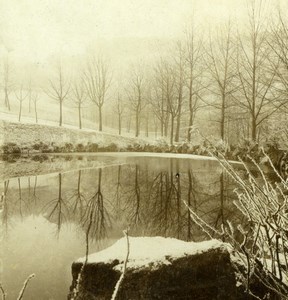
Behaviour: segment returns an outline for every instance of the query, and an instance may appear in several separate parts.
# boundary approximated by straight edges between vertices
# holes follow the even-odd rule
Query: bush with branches
[[[242,161],[245,176],[240,172],[235,170],[231,164],[221,154],[217,153],[219,162],[223,168],[235,181],[240,187],[235,191],[238,197],[234,203],[238,210],[245,216],[246,224],[239,224],[235,225],[228,221],[220,230],[212,227],[203,220],[189,207],[191,217],[195,223],[199,225],[206,234],[211,238],[216,235],[218,238],[230,243],[237,252],[240,258],[246,266],[246,276],[242,279],[242,283],[245,287],[247,293],[258,299],[262,299],[251,291],[251,281],[255,279],[259,280],[268,290],[264,299],[287,299],[288,292],[288,288],[287,284],[288,280],[288,182],[283,179],[275,168],[269,157],[265,154],[267,158],[278,178],[278,182],[271,183],[261,169],[258,164],[252,157],[248,157],[250,160],[250,165]],[[256,178],[251,171],[251,164],[256,167],[260,175]],[[215,156],[215,153],[210,154]]]

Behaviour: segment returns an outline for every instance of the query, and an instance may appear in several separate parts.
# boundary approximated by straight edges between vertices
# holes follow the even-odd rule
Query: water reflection
[[[125,226],[131,226],[132,232],[153,235],[170,236],[195,241],[203,239],[202,233],[197,231],[197,227],[192,223],[189,213],[182,200],[186,201],[191,208],[210,224],[218,228],[222,225],[226,225],[227,219],[235,218],[232,200],[235,196],[233,192],[234,185],[225,173],[219,172],[208,174],[195,172],[190,167],[186,171],[177,169],[156,171],[144,165],[126,165],[56,174],[41,177],[41,182],[38,182],[38,176],[26,178],[9,179],[3,183],[2,199],[2,224],[8,229],[9,217],[9,210],[13,216],[17,215],[23,220],[24,216],[39,214],[43,215],[49,222],[55,224],[59,235],[63,223],[74,223],[86,233],[87,227],[91,222],[90,237],[99,240],[105,238],[114,230],[120,230]],[[13,183],[9,191],[9,182]]]
[[[98,179],[96,187],[92,193],[87,200],[84,210],[83,215],[80,215],[80,222],[81,226],[84,230],[84,232],[90,232],[91,238],[100,239],[106,237],[107,233],[107,227],[111,225],[110,220],[109,212],[106,207],[106,203],[104,201],[104,196],[102,190],[102,168],[99,168],[98,173]]]
[[[234,185],[215,162],[202,164],[172,159],[166,159],[162,162],[151,159],[140,159],[134,163],[91,169],[84,169],[76,171],[18,178],[5,181],[1,189],[1,220],[5,233],[6,251],[4,257],[8,266],[5,270],[4,282],[10,290],[16,290],[22,279],[15,280],[15,272],[21,273],[25,279],[27,273],[41,273],[37,277],[42,284],[35,285],[27,295],[28,299],[64,299],[70,285],[70,263],[78,257],[85,255],[86,245],[93,251],[110,244],[122,235],[122,230],[130,226],[130,235],[159,235],[167,237],[174,237],[190,241],[198,241],[208,238],[191,219],[183,200],[208,223],[218,228],[226,224],[227,220],[239,222],[239,216],[232,203]],[[27,262],[24,266],[11,268],[18,256]],[[46,263],[45,257],[49,257],[54,267],[47,267],[48,273],[44,271]],[[30,258],[28,252],[19,250],[29,246],[33,254]],[[40,246],[42,254],[36,259],[33,255]],[[53,285],[53,292],[47,292],[49,285]],[[63,279],[55,282],[55,277],[59,278],[61,273]],[[59,246],[65,239],[66,247]],[[61,259],[59,266],[53,262]],[[26,227],[31,231],[23,232]],[[28,239],[19,238],[20,234]],[[50,247],[55,247],[52,253]],[[41,264],[41,269],[36,263]],[[35,226],[33,232],[33,221]]]
[[[69,204],[68,203],[66,197],[63,196],[62,187],[62,175],[60,172],[58,175],[58,193],[57,197],[48,202],[48,205],[44,207],[44,214],[48,215],[47,216],[47,219],[51,222],[57,224],[57,235],[59,235],[61,228],[63,222],[68,221],[68,219],[70,212]]]

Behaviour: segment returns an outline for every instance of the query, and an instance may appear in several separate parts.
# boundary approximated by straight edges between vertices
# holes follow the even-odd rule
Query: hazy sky
[[[44,64],[59,56],[67,56],[72,57],[84,54],[89,48],[99,45],[104,48],[104,53],[107,48],[110,56],[122,50],[122,57],[148,54],[155,45],[155,41],[162,41],[180,37],[193,14],[197,22],[201,22],[204,26],[214,24],[228,19],[230,15],[242,18],[245,13],[247,0],[0,0],[0,55],[9,52],[9,56],[15,63],[30,61],[40,64]]]
[[[3,46],[14,55],[35,60],[41,60],[57,52],[74,54],[83,53],[88,45],[100,39],[139,38],[164,38],[174,37],[182,33],[185,24],[193,13],[203,21],[215,22],[226,17],[230,12],[242,10],[241,0],[138,0],[20,0],[0,0],[0,32]]]

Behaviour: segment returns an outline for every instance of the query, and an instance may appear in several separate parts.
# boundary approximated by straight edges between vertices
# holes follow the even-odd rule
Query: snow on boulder
[[[206,241],[198,243],[181,241],[173,238],[153,237],[129,237],[130,252],[124,279],[121,285],[117,298],[125,300],[132,299],[199,299],[203,300],[222,299],[250,299],[241,282],[241,278],[245,278],[245,265],[233,251],[230,245],[217,240]],[[113,245],[106,249],[88,256],[88,261],[82,273],[82,277],[77,300],[104,299],[111,299],[114,288],[121,274],[127,253],[127,238],[122,238]],[[85,257],[79,259],[72,264],[72,273],[73,279],[70,291],[75,289],[79,273],[85,261]],[[259,283],[253,281],[253,292],[260,297],[268,291]],[[67,298],[72,299],[71,294]]]
[[[217,240],[212,240],[201,242],[202,243],[187,242],[173,238],[155,237],[129,237],[130,252],[127,267],[129,269],[158,267],[162,264],[168,265],[172,263],[173,260],[190,255],[194,255],[202,253],[212,249],[222,248],[226,248],[230,246]],[[110,247],[101,251],[88,256],[88,263],[101,263],[110,264],[117,259],[120,263],[113,268],[116,270],[121,270],[127,254],[127,240],[123,237]],[[85,256],[76,261],[82,263],[85,261]]]

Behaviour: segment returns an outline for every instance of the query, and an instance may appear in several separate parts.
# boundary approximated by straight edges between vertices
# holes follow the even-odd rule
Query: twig
[[[6,294],[4,289],[1,283],[0,284],[0,289],[2,296],[2,300],[5,300],[6,298]]]
[[[120,286],[124,278],[127,266],[127,264],[130,252],[130,246],[128,234],[128,230],[129,229],[123,231],[123,232],[126,238],[127,244],[127,252],[124,264],[122,273],[120,277],[115,286],[113,294],[111,300],[115,300],[117,296]]]
[[[32,275],[29,275],[27,279],[25,281],[21,290],[17,299],[17,300],[21,300],[22,299],[27,286],[30,280],[35,277],[35,274],[30,274]]]
[[[78,274],[75,287],[72,294],[71,300],[73,300],[77,299],[80,288],[81,283],[83,279],[82,277],[84,272],[84,270],[88,262],[89,248],[89,235],[92,224],[92,218],[93,214],[91,211],[90,215],[90,219],[88,227],[86,233],[86,249],[85,260],[81,267],[80,271]]]

